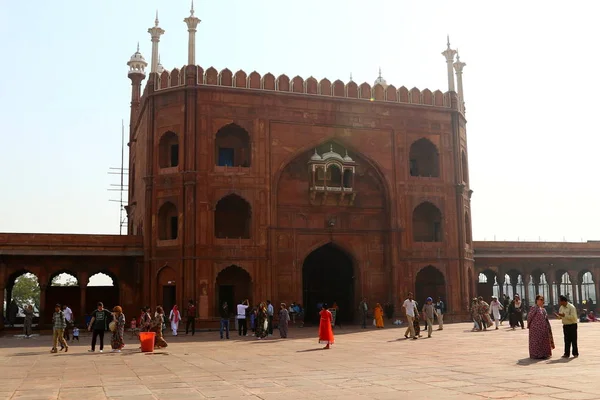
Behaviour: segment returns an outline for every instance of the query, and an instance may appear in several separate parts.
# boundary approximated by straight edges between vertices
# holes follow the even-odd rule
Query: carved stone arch
[[[277,189],[280,181],[281,176],[286,167],[298,157],[309,150],[313,150],[327,143],[332,142],[342,146],[350,152],[356,154],[366,161],[381,185],[385,195],[386,212],[389,214],[391,210],[390,194],[392,185],[384,173],[380,165],[373,159],[342,139],[330,136],[326,138],[322,138],[314,141],[299,148],[283,161],[281,163],[278,167],[272,182],[273,193],[277,193]]]
[[[262,85],[262,89],[267,90],[276,90],[276,84],[274,75],[270,73],[266,73],[262,78],[261,85]]]
[[[331,96],[332,96],[332,84],[326,77],[319,82],[318,93],[322,95]]]
[[[259,73],[255,71],[254,71],[252,72],[251,72],[247,79],[247,87],[251,89],[261,89],[262,87],[261,81],[261,77]]]
[[[304,93],[305,91],[304,80],[299,76],[297,76],[292,79],[291,84],[291,91],[295,93]]]
[[[247,75],[244,70],[239,70],[235,73],[233,85],[237,88],[246,88],[247,86]]]
[[[276,90],[278,91],[289,92],[290,90],[290,80],[288,76],[284,74],[282,74],[277,78],[276,85]]]
[[[319,94],[319,85],[317,81],[314,77],[310,76],[304,83],[305,87],[305,92],[308,94]]]
[[[66,274],[71,276],[77,280],[78,287],[80,283],[80,278],[77,273],[74,270],[66,268],[62,268],[51,272],[48,276],[47,283],[46,283],[48,287],[52,285],[52,281],[58,276],[62,274]]]
[[[365,99],[370,99],[373,97],[372,94],[372,90],[371,85],[366,82],[365,82],[361,84],[359,90],[360,94],[360,98]]]
[[[219,83],[219,74],[217,70],[213,67],[211,67],[206,70],[205,75],[204,83],[207,85],[218,85]]]
[[[350,81],[346,86],[346,97],[351,98],[358,98],[359,96],[359,91],[358,87],[356,83],[352,81]]]
[[[220,86],[224,86],[231,87],[233,83],[233,75],[231,71],[229,69],[225,68],[225,69],[221,70],[219,74],[219,84]]]
[[[231,266],[235,266],[241,269],[246,273],[247,273],[250,278],[251,282],[255,282],[254,273],[254,269],[250,266],[249,266],[247,262],[241,261],[236,260],[236,261],[227,262],[227,261],[215,263],[213,266],[213,283],[216,283],[219,274]]]

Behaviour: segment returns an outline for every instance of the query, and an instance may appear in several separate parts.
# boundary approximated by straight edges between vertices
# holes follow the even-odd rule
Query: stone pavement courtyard
[[[140,353],[134,339],[127,335],[124,353],[88,353],[90,339],[87,334],[66,353],[50,354],[51,337],[46,335],[25,339],[7,334],[0,338],[0,399],[181,399],[227,398],[232,399],[430,399],[600,399],[600,323],[579,324],[580,358],[562,360],[562,330],[559,321],[552,321],[557,348],[551,360],[532,362],[528,359],[527,330],[510,331],[506,326],[486,332],[469,332],[473,324],[447,324],[442,332],[435,331],[431,339],[407,340],[403,338],[404,328],[390,327],[383,330],[361,330],[355,327],[337,329],[336,343],[331,350],[322,350],[315,337],[317,328],[291,328],[289,340],[273,339],[264,341],[232,335],[230,340],[219,340],[218,332],[202,332],[192,336],[167,337],[169,349],[147,354]]]

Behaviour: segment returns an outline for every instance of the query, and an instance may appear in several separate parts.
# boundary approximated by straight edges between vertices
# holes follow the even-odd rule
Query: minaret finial
[[[137,43],[137,52],[139,53],[140,50],[139,41]]]
[[[158,8],[156,11],[155,24],[155,25],[157,28],[159,24],[158,13]]]
[[[459,49],[457,48],[456,50],[457,62],[461,62],[460,61]]]
[[[194,4],[193,0],[191,0],[191,7],[190,12],[192,17],[194,14]]]
[[[334,145],[330,144],[330,152],[333,152],[333,146]]]
[[[447,34],[447,49],[448,49],[452,48],[450,47],[450,43],[449,34]]]
[[[352,71],[350,74],[350,79],[349,79],[351,83],[353,80]]]
[[[379,78],[382,78],[382,74],[381,67],[379,67]]]

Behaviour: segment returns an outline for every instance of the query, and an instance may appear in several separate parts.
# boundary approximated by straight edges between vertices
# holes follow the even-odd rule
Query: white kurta
[[[169,318],[171,322],[171,326],[172,332],[174,336],[177,336],[177,332],[179,324],[179,322],[181,318],[179,311],[174,312],[174,310],[171,310]]]
[[[494,316],[494,318],[496,321],[500,320],[500,310],[504,309],[503,308],[503,307],[499,301],[493,301],[490,305],[490,314]]]

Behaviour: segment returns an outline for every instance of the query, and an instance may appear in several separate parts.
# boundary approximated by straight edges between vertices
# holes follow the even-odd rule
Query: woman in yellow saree
[[[377,303],[374,309],[374,316],[377,328],[384,328],[383,309],[379,303]]]

